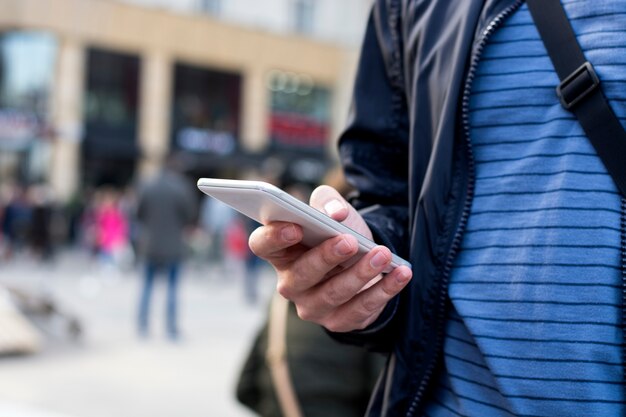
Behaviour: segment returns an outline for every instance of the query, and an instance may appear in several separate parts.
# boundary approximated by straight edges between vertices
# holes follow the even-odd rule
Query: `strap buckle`
[[[599,86],[600,81],[593,67],[590,62],[587,61],[574,71],[574,72],[568,76],[557,86],[556,91],[562,105],[566,109],[570,109],[592,92]]]

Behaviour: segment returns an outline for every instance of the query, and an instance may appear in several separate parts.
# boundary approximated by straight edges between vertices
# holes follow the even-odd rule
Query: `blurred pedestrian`
[[[29,231],[29,238],[31,249],[35,257],[43,261],[51,260],[53,253],[53,231],[54,209],[51,194],[51,190],[46,185],[40,184],[32,186],[29,190],[30,199],[32,202],[32,216]]]
[[[9,258],[18,252],[22,250],[27,243],[30,225],[32,218],[32,207],[24,186],[18,184],[13,187],[10,198],[5,208],[2,224],[2,231],[4,236],[5,246],[5,256]]]
[[[220,263],[223,261],[225,245],[225,235],[228,226],[236,216],[236,211],[224,203],[208,196],[204,196],[201,204],[199,216],[199,223],[203,231],[208,235],[209,242],[209,250],[207,254],[210,262],[216,262]]]
[[[97,205],[94,214],[96,246],[100,260],[106,266],[119,266],[118,262],[121,255],[128,245],[128,220],[119,203],[119,195],[117,191],[111,188],[105,188],[100,191]]]
[[[167,276],[167,308],[166,329],[168,337],[174,340],[180,336],[177,320],[177,294],[180,268],[185,252],[184,234],[187,227],[191,226],[196,216],[196,201],[191,187],[180,171],[178,160],[171,155],[167,160],[163,169],[140,189],[138,197],[137,217],[140,223],[140,245],[146,260],[143,288],[140,300],[138,322],[138,330],[141,337],[149,334],[149,314],[151,295],[156,274],[163,271]]]
[[[255,255],[249,248],[247,244],[247,238],[260,224],[248,217],[243,218],[243,222],[245,229],[245,261],[244,284],[244,293],[245,299],[248,304],[253,305],[257,303],[259,297],[258,292],[258,288],[261,269],[265,261]]]
[[[247,262],[251,255],[251,252],[248,247],[247,242],[249,232],[248,221],[247,217],[237,213],[225,228],[223,253],[225,266],[223,276],[229,280],[244,278],[244,291],[248,293],[247,284]]]

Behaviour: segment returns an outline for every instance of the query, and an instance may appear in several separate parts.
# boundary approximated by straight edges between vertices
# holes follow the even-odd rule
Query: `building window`
[[[85,171],[85,181],[94,184],[104,184],[123,185],[132,179],[136,160],[139,155],[137,140],[138,117],[140,92],[139,87],[140,61],[139,56],[94,48],[87,51],[87,61],[84,112],[85,135],[83,145],[83,152],[86,160],[84,165],[94,169]]]
[[[294,30],[299,33],[306,34],[312,34],[314,27],[314,14],[315,10],[314,5],[314,0],[293,0],[293,20]]]
[[[268,87],[271,92],[270,136],[273,147],[278,148],[321,153],[325,152],[330,132],[329,124],[331,96],[330,89],[316,85],[309,76],[279,71],[274,71],[269,74],[268,81]]]
[[[228,155],[236,151],[239,133],[241,78],[239,74],[224,72],[182,64],[176,64],[175,69],[174,98],[173,103],[172,144],[173,148],[196,153],[214,154],[220,156]]]
[[[0,107],[5,108],[11,108],[31,111],[41,116],[47,113],[50,90],[53,82],[57,48],[56,40],[49,34],[34,32],[8,32],[0,35]]]
[[[128,141],[134,140],[136,135],[139,93],[139,58],[136,56],[98,49],[89,49],[87,59],[87,73],[85,111],[86,129],[95,135],[106,134],[104,131],[114,130],[116,138]]]
[[[221,0],[198,0],[198,8],[200,12],[216,16],[220,15],[221,9]]]
[[[40,181],[47,175],[47,161],[35,156],[48,154],[50,131],[50,97],[55,74],[56,60],[58,47],[56,39],[52,35],[42,32],[16,31],[0,33],[0,179],[9,177],[21,181]]]

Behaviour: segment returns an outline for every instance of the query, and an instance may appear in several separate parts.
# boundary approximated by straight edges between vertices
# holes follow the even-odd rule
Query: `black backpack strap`
[[[557,93],[563,106],[575,115],[622,195],[626,197],[626,132],[610,107],[600,87],[600,81],[591,63],[587,61],[578,43],[567,16],[559,0],[527,0],[528,7],[561,82],[557,89]]]

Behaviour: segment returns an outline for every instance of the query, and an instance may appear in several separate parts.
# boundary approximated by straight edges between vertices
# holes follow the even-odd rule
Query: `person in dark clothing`
[[[52,233],[54,209],[47,187],[43,185],[32,186],[30,190],[32,205],[32,211],[29,232],[29,240],[31,248],[36,256],[43,260],[50,260],[53,255],[53,238]]]
[[[28,198],[27,192],[23,186],[18,185],[14,189],[11,197],[5,208],[2,223],[2,230],[5,240],[7,258],[16,253],[19,252],[28,244],[29,234],[32,218],[32,205]]]
[[[137,217],[140,223],[141,245],[146,261],[143,290],[141,295],[139,307],[138,328],[139,333],[144,336],[148,334],[150,302],[156,273],[163,272],[167,275],[167,319],[166,323],[168,337],[175,340],[179,335],[177,316],[178,309],[177,302],[177,292],[181,264],[185,252],[184,235],[185,229],[193,223],[196,215],[196,202],[191,187],[182,175],[175,170],[176,165],[172,162],[168,162],[168,166],[140,189],[138,198]]]
[[[347,180],[358,192],[347,202],[332,187],[317,188],[310,201],[311,205],[381,244],[348,269],[338,267],[357,252],[357,241],[350,235],[337,236],[311,249],[300,245],[302,230],[295,224],[276,222],[257,229],[249,239],[252,250],[271,263],[278,273],[278,292],[295,304],[301,317],[325,326],[335,338],[389,354],[387,364],[368,406],[368,417],[517,416],[626,416],[624,333],[626,246],[626,202],[575,115],[562,105],[554,88],[561,83],[524,0],[442,1],[377,0],[370,15],[357,74],[350,120],[338,144]],[[615,51],[625,48],[626,3],[616,0],[560,0],[586,58],[592,62],[609,105],[624,127],[626,119],[625,63]],[[412,269],[402,266],[383,276],[393,252],[412,263]]]

